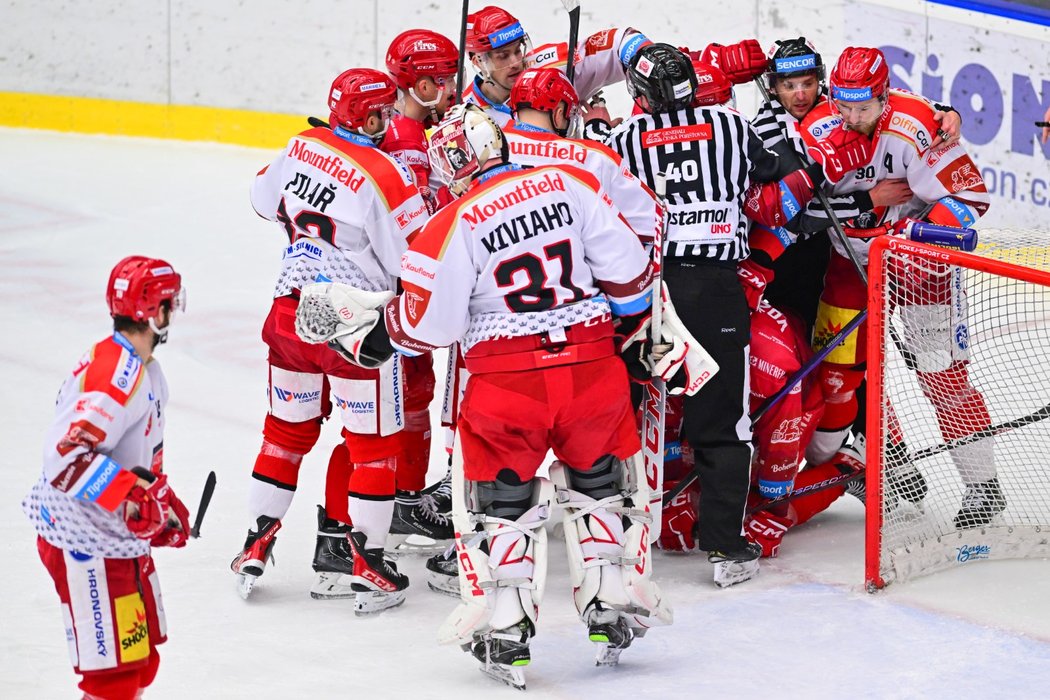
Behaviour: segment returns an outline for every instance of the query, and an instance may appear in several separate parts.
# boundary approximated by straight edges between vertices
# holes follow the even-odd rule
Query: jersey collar
[[[350,131],[341,126],[336,126],[333,130],[336,136],[355,144],[375,148],[378,146],[370,138],[361,134]]]

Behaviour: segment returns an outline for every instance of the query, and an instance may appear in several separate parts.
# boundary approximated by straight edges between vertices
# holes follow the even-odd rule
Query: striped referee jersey
[[[666,257],[696,259],[734,263],[748,256],[748,222],[744,215],[743,197],[752,180],[763,182],[774,180],[780,167],[778,156],[765,148],[755,129],[739,112],[727,106],[683,108],[673,112],[636,115],[613,130],[606,143],[622,157],[625,166],[648,186],[654,190],[657,172],[666,173],[668,224],[664,249]]]

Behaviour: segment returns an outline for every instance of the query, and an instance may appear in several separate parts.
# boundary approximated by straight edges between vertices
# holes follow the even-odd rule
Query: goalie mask
[[[472,104],[453,106],[432,133],[428,153],[432,169],[444,184],[448,184],[453,194],[459,195],[466,191],[472,178],[484,170],[493,162],[504,163],[509,159],[508,147],[502,132],[496,123],[478,107]]]

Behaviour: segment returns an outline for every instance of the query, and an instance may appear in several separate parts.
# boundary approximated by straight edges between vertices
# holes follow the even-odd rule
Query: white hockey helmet
[[[465,191],[472,177],[483,170],[490,161],[507,162],[509,158],[508,146],[501,129],[483,110],[471,103],[452,106],[432,132],[428,154],[431,167],[443,183],[449,185],[451,191],[458,196]]]

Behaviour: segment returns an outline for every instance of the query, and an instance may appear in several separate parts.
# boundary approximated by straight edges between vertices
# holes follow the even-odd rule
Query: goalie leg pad
[[[582,620],[587,622],[596,609],[614,609],[633,629],[644,630],[651,626],[671,623],[672,612],[663,599],[658,587],[651,579],[651,553],[649,539],[651,516],[648,510],[648,488],[639,454],[627,460],[619,460],[608,456],[601,459],[587,472],[574,471],[559,462],[552,466],[551,475],[558,487],[558,500],[565,508],[564,529],[575,604]]]
[[[472,499],[478,510],[466,515],[470,528],[464,528],[457,522],[456,550],[459,566],[461,602],[439,629],[439,642],[467,645],[483,637],[517,627],[526,619],[533,630],[545,587],[547,546],[546,531],[542,528],[549,517],[554,488],[548,479],[537,477],[524,485],[513,478],[488,482],[470,482]]]

